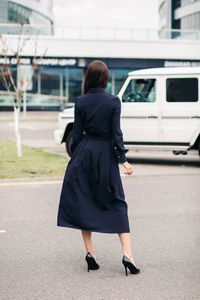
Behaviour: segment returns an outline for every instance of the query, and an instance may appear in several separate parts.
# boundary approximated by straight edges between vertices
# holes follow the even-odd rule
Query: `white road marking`
[[[8,231],[4,230],[0,230],[0,233],[6,233]]]

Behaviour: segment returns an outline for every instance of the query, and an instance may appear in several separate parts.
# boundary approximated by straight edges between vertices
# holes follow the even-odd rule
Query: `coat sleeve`
[[[73,153],[76,147],[81,140],[83,136],[83,125],[82,121],[78,104],[76,99],[75,103],[74,116],[74,122],[72,130],[72,143],[70,149],[71,147],[71,153]]]
[[[121,106],[121,102],[119,98],[120,97],[116,97],[115,102],[113,109],[112,122],[112,136],[114,144],[114,152],[116,156],[119,163],[123,163],[123,162],[127,161],[125,153],[125,150],[123,140],[123,135],[120,126],[120,122]]]

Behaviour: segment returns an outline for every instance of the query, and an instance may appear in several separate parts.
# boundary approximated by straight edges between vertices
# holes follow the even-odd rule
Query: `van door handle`
[[[148,118],[158,118],[158,116],[154,115],[149,115]]]

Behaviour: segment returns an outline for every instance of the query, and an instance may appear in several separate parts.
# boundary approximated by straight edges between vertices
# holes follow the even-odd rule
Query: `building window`
[[[180,7],[182,5],[181,0],[175,0],[174,3],[174,7],[175,9]],[[183,1],[184,0],[182,0],[182,1]]]
[[[133,71],[133,69],[117,69],[119,70],[114,70],[114,94],[117,95],[121,88],[127,76],[128,72]]]
[[[58,68],[42,68],[40,69],[41,83],[41,94],[54,95],[60,95],[60,69]]]
[[[19,23],[24,22],[26,24],[30,24],[30,23],[29,19],[31,14],[31,10],[22,6],[12,2],[8,2],[8,20],[12,23]]]
[[[178,20],[174,20],[173,26],[174,24],[173,29],[180,29],[180,19],[176,19]]]
[[[184,6],[186,6],[192,4],[199,1],[200,0],[182,0],[181,3],[182,8]]]
[[[109,72],[109,80],[107,84],[106,92],[107,92],[113,95],[117,95],[119,92],[127,76],[127,73],[131,71],[133,71],[133,69],[111,69],[110,67]]]
[[[180,19],[176,19],[178,20],[174,20],[173,23],[173,29],[177,29],[178,30],[171,33],[171,37],[172,39],[176,38],[181,35],[181,32],[179,31],[181,22]]]
[[[11,77],[12,76],[12,78],[14,81],[15,86],[17,86],[17,68],[14,66],[11,67],[11,74],[12,74],[10,77],[7,73],[8,70],[3,66],[1,64],[0,67],[1,68],[3,67],[4,76],[7,78],[8,83],[11,83],[10,79]],[[8,91],[7,90],[4,84],[3,85],[2,76],[0,73],[0,90],[4,90]],[[10,91],[13,91],[14,93],[15,90],[12,84],[10,86]]]
[[[9,1],[8,4],[8,21],[11,23],[21,23],[33,25],[35,24],[40,25],[41,23],[41,27],[35,28],[29,28],[32,34],[35,33],[39,32],[41,34],[45,34],[49,35],[53,33],[53,29],[51,28],[52,22],[48,17],[46,17],[38,12],[13,2]],[[14,28],[11,27],[8,33],[18,33],[18,29]],[[49,25],[49,27],[42,27],[42,25]]]
[[[172,78],[166,80],[166,88],[167,102],[194,102],[198,101],[198,79],[196,78]]]
[[[0,106],[7,106],[7,105],[12,107],[13,105],[13,101],[12,103],[13,96],[15,100],[15,98],[12,94],[11,96],[8,92],[8,95],[6,95],[0,94]],[[13,66],[11,68],[12,77],[14,81],[15,87],[17,84],[17,68]],[[4,85],[2,81],[1,74],[0,76],[0,90],[3,91],[7,91],[7,89]],[[10,86],[10,91],[14,92],[15,91],[13,87],[13,85]],[[4,71],[5,72],[7,73],[7,71],[5,68]],[[1,68],[3,66],[1,65],[0,65]],[[7,75],[5,74],[4,74],[5,76]],[[7,80],[9,78],[8,76]],[[10,82],[10,80],[7,81]]]
[[[156,79],[131,79],[122,97],[122,102],[155,102],[156,100]]]
[[[198,29],[196,30],[200,29],[200,12],[199,12],[183,17],[181,20],[181,28],[184,29]]]
[[[63,96],[67,97],[68,101],[70,102],[74,102],[77,97],[82,95],[82,91],[83,73],[83,69],[81,68],[72,68],[66,67],[63,71],[63,80],[62,78],[63,84],[62,83],[63,89]]]

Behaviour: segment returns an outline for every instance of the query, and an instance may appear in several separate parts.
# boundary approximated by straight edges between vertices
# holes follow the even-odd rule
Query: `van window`
[[[193,102],[198,101],[198,79],[196,78],[170,78],[172,79],[167,79],[166,84],[167,101],[170,102]]]
[[[155,102],[156,100],[156,79],[131,79],[122,97],[122,102]]]

